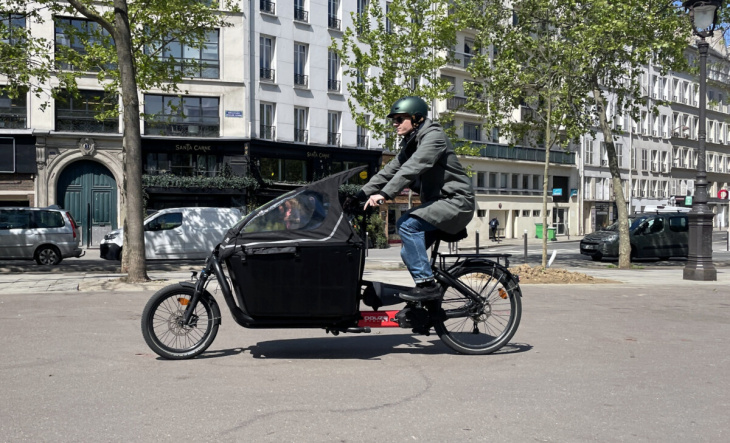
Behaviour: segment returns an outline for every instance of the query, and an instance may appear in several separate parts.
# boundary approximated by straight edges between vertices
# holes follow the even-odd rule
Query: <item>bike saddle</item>
[[[446,232],[439,230],[437,232],[437,238],[445,242],[456,242],[465,239],[468,235],[466,228],[465,228],[455,234],[450,234]]]

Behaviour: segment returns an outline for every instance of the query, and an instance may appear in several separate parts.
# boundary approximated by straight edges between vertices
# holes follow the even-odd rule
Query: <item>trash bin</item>
[[[536,233],[535,237],[541,239],[543,235],[543,224],[541,223],[535,223],[536,229]]]
[[[547,239],[553,241],[557,240],[556,239],[556,228],[549,227],[547,230]]]

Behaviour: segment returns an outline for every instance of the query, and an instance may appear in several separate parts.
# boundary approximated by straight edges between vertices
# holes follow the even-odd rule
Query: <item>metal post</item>
[[[712,281],[717,281],[717,271],[712,262],[712,220],[714,215],[710,210],[707,204],[708,200],[706,172],[706,152],[705,148],[706,132],[706,69],[709,45],[703,36],[696,41],[700,57],[699,92],[699,120],[697,173],[691,211],[688,215],[689,221],[689,250],[688,259],[682,275],[685,280]]]
[[[527,245],[528,239],[528,234],[526,229],[525,228],[523,236],[524,242],[524,261],[525,265],[527,263],[528,249],[528,243]]]
[[[477,229],[476,234],[476,253],[478,256],[480,248],[479,247],[479,232]]]

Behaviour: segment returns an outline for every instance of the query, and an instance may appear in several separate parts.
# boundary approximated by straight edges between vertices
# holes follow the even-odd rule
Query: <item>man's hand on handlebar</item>
[[[364,204],[363,209],[367,209],[369,207],[376,207],[384,203],[385,201],[384,197],[382,195],[378,194],[373,194],[375,195],[372,195],[366,200]]]

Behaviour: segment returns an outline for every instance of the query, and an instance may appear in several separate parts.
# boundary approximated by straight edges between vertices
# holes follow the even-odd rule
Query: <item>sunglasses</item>
[[[392,122],[399,125],[403,123],[407,118],[402,116],[398,116],[393,118],[392,117]]]

